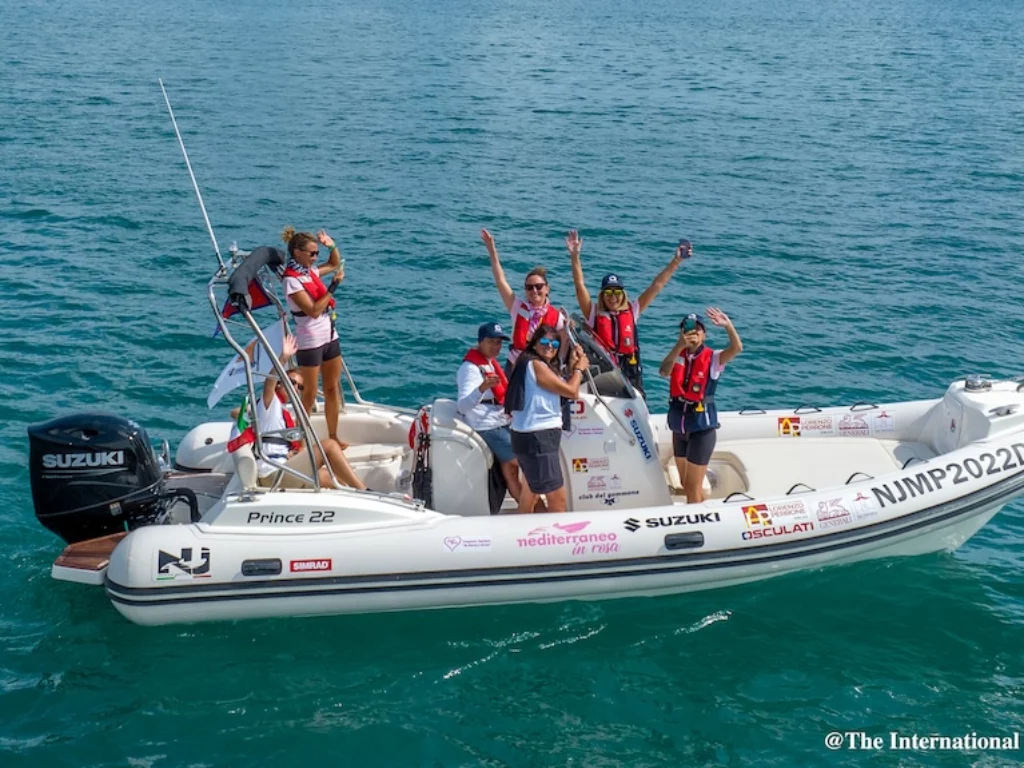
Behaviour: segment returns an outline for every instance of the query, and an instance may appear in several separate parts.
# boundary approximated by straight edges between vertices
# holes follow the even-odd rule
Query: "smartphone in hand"
[[[679,247],[681,250],[681,258],[685,260],[692,257],[692,245],[690,241],[686,239],[679,239]]]

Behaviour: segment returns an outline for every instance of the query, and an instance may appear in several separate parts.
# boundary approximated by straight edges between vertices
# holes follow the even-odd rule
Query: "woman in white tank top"
[[[572,372],[566,381],[553,368],[561,342],[559,331],[551,325],[541,324],[537,328],[515,367],[506,396],[506,406],[511,415],[512,447],[527,481],[519,500],[519,512],[533,512],[538,495],[546,494],[548,512],[563,512],[568,508],[559,455],[562,423],[561,397],[577,399],[583,372],[589,367],[589,362],[581,347],[574,348],[568,357]]]

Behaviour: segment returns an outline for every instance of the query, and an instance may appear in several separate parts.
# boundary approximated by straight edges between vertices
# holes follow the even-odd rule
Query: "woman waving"
[[[639,318],[663,289],[681,263],[692,256],[692,245],[687,241],[681,241],[671,261],[635,300],[631,300],[619,275],[612,273],[603,277],[597,302],[593,302],[586,287],[581,262],[582,239],[576,230],[571,230],[566,238],[566,244],[570,254],[574,284],[580,310],[600,341],[614,355],[625,377],[644,395],[643,372],[637,326]]]

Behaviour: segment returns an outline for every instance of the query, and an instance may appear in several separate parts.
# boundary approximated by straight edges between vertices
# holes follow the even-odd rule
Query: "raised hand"
[[[283,340],[282,347],[282,352],[279,358],[280,362],[284,363],[296,353],[298,349],[296,337],[288,333]]]
[[[325,246],[329,248],[333,248],[336,244],[333,238],[328,235],[325,230],[319,230],[317,233],[317,238],[320,243]]]
[[[705,313],[707,318],[717,327],[727,328],[732,325],[730,318],[723,312],[719,309],[714,307],[708,307]]]
[[[569,231],[565,239],[566,245],[569,252],[572,257],[579,258],[583,242],[577,230],[574,229]]]
[[[493,257],[496,253],[495,239],[487,229],[481,229],[481,238],[487,248],[488,251]]]

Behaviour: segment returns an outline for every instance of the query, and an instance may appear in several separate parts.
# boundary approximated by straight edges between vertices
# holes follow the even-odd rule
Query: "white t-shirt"
[[[560,396],[556,393],[539,386],[536,375],[535,365],[541,365],[545,363],[535,360],[531,360],[525,377],[524,410],[512,412],[512,429],[517,432],[532,432],[550,429],[562,429],[562,413]]]
[[[485,377],[478,366],[468,361],[464,361],[459,368],[457,376],[458,396],[457,409],[465,422],[476,431],[483,431],[502,427],[508,425],[509,421],[503,407],[493,402],[493,388],[485,393],[480,391],[479,387]],[[494,361],[492,365],[497,368],[498,362]],[[492,402],[481,402],[485,399],[492,400]]]
[[[332,341],[334,337],[334,329],[329,310],[325,309],[319,317],[303,316],[295,317],[297,346],[299,350],[316,349]],[[292,300],[292,294],[306,290],[300,279],[288,276],[283,281],[287,304],[290,311],[295,312],[304,311]],[[319,276],[318,267],[310,267],[310,272]]]
[[[284,418],[282,403],[278,397],[274,396],[269,407],[264,407],[264,400],[262,396],[258,400],[256,411],[257,424],[262,436],[266,432],[286,429],[287,425]],[[263,451],[266,456],[282,462],[288,457],[289,446],[276,442],[267,442],[264,438],[263,443]],[[260,458],[258,465],[258,474],[261,479],[279,470]]]
[[[540,308],[535,308],[525,299],[518,295],[514,295],[510,311],[510,318],[511,326],[514,331],[517,320],[520,315],[530,318],[527,336],[527,341],[531,338],[533,333],[542,320],[550,305],[546,304]],[[509,348],[508,359],[510,363],[514,363],[520,354],[519,350]],[[564,316],[559,313],[555,328],[560,331],[564,326]]]

